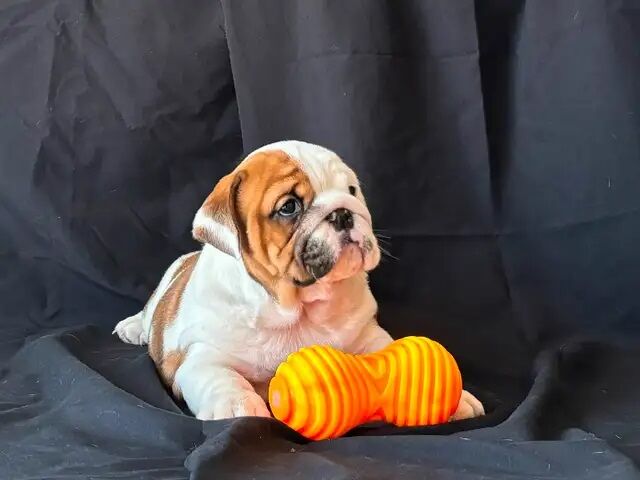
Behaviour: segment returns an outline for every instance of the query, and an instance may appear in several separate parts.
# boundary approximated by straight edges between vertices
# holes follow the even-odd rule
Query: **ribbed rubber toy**
[[[427,338],[411,336],[397,340],[379,352],[362,355],[346,354],[331,347],[321,346],[308,347],[290,355],[278,368],[269,386],[269,399],[272,412],[275,417],[309,439],[318,440],[338,437],[358,425],[371,421],[381,420],[400,426],[432,425],[448,421],[457,408],[461,396],[462,380],[457,363],[450,353],[438,343]]]

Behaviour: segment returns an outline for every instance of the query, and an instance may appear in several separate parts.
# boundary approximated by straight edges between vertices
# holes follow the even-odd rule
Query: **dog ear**
[[[240,187],[246,177],[244,170],[226,176],[221,179],[196,213],[193,223],[192,234],[194,239],[202,243],[206,243],[236,258],[240,258],[240,247],[247,247],[246,227],[240,216],[238,206]]]

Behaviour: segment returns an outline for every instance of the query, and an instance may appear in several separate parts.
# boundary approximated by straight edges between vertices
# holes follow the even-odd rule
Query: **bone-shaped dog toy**
[[[272,412],[275,417],[309,439],[318,440],[338,437],[358,425],[372,421],[383,421],[400,426],[432,425],[447,422],[455,412],[461,397],[462,381],[459,369],[453,356],[437,342],[424,337],[411,336],[396,340],[382,350],[372,354],[354,355],[344,353],[331,347],[321,346],[306,347],[290,355],[278,368],[269,386],[269,399]]]

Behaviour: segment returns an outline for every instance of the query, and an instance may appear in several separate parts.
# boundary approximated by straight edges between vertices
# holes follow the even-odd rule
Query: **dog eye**
[[[356,187],[352,185],[351,184],[348,188],[351,195],[355,196],[357,191]]]
[[[301,209],[301,204],[297,199],[293,198],[289,198],[278,210],[278,214],[283,217],[291,217],[299,213]]]

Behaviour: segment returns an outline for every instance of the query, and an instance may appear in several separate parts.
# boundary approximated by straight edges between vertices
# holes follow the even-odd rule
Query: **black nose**
[[[332,224],[336,231],[340,231],[347,230],[353,228],[354,224],[353,215],[348,209],[341,208],[332,212],[327,218],[328,222]]]

